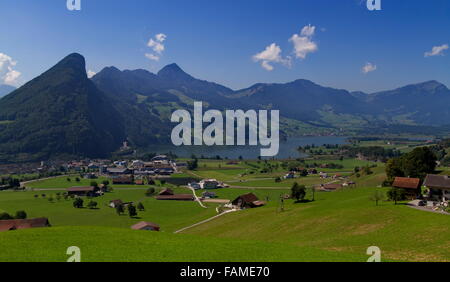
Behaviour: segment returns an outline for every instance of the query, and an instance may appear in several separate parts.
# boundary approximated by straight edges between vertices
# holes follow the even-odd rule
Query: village
[[[310,208],[312,213],[308,217],[320,217],[321,212],[315,209],[324,209],[333,212],[339,210],[349,212],[346,217],[340,217],[339,221],[356,217],[367,221],[366,212],[376,213],[388,210],[388,215],[396,217],[416,211],[410,216],[412,221],[431,217],[427,224],[445,224],[449,219],[450,181],[448,168],[436,166],[435,173],[428,173],[422,177],[395,176],[388,182],[390,164],[360,156],[342,158],[343,150],[336,150],[334,146],[315,147],[316,153],[305,159],[267,160],[178,158],[168,155],[155,155],[144,160],[134,158],[115,160],[82,160],[63,162],[59,174],[53,175],[48,173],[59,169],[53,164],[42,162],[37,167],[41,177],[20,182],[20,186],[1,191],[0,230],[5,232],[24,229],[40,230],[42,226],[54,230],[76,226],[102,226],[135,232],[139,230],[178,234],[202,234],[235,236],[226,227],[232,219],[235,224],[248,217],[252,218],[251,228],[266,225],[260,220],[271,219],[267,223],[307,216],[302,208]],[[344,203],[352,199],[357,200],[359,204],[348,206]],[[405,148],[406,156],[419,147]],[[340,231],[346,225],[329,226]],[[369,222],[379,220],[372,217]],[[387,237],[395,235],[387,232]]]

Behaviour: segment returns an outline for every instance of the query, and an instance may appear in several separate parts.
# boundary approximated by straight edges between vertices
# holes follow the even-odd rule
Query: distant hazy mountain
[[[271,108],[280,110],[281,114],[286,117],[304,121],[321,121],[324,114],[363,114],[370,111],[368,106],[351,95],[348,91],[324,87],[307,80],[300,79],[289,83],[281,84],[257,84],[249,88],[242,90],[236,92],[233,96],[243,101],[243,102],[256,108]]]
[[[114,67],[106,67],[91,79],[87,78],[84,58],[78,54],[71,54],[49,70],[0,100],[0,161],[43,159],[57,155],[104,156],[117,150],[125,139],[135,148],[141,148],[153,144],[169,142],[171,129],[170,116],[174,110],[182,108],[192,110],[193,101],[204,101],[207,108],[220,109],[280,109],[282,134],[341,133],[375,132],[381,134],[391,130],[395,132],[428,132],[434,130],[430,125],[450,125],[450,90],[439,82],[433,81],[407,86],[390,91],[368,94],[320,86],[310,81],[301,79],[287,83],[259,83],[245,89],[234,91],[224,86],[192,77],[175,64],[168,65],[155,74],[142,69],[121,71]]]
[[[8,85],[0,84],[0,98],[10,93],[16,89],[15,87]]]
[[[99,89],[107,93],[125,98],[131,100],[143,99],[141,96],[149,97],[148,101],[173,102],[180,102],[191,99],[195,100],[208,102],[217,107],[231,106],[230,101],[226,96],[234,92],[231,89],[215,83],[197,79],[184,72],[177,64],[172,64],[163,68],[156,74],[141,69],[135,70],[127,70],[121,71],[114,67],[107,67],[95,75],[92,79]]]
[[[444,85],[436,81],[429,81],[427,82],[410,85],[393,90],[380,92],[369,95],[368,104],[372,107],[378,110],[380,116],[387,116],[395,120],[399,123],[406,122],[428,125],[446,125],[450,124],[450,90]]]

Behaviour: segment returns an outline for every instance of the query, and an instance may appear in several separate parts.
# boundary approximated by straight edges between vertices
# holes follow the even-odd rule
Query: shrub
[[[13,217],[7,213],[5,212],[1,213],[0,214],[0,220],[8,220],[13,219]]]
[[[406,199],[404,191],[401,189],[395,188],[391,188],[387,193],[387,195],[388,199],[395,202],[396,205],[398,201],[401,201]]]
[[[76,208],[82,208],[83,206],[83,201],[82,199],[78,197],[78,198],[75,199],[73,203],[73,206]]]
[[[155,188],[151,187],[150,188],[149,187],[145,193],[145,195],[149,197],[153,195],[154,195],[155,191]]]
[[[97,207],[98,203],[94,201],[89,201],[88,205],[87,205],[89,209],[95,209]]]
[[[128,212],[130,217],[134,217],[138,215],[137,214],[136,207],[134,205],[130,204],[128,206]]]
[[[17,211],[15,217],[17,219],[25,219],[27,218],[27,214],[26,212],[22,210],[23,211]]]

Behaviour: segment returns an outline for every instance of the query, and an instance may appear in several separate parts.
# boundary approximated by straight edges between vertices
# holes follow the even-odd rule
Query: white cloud
[[[427,52],[425,52],[424,56],[427,57],[441,55],[443,55],[443,52],[449,48],[448,44],[444,44],[440,46],[434,46],[431,51]]]
[[[162,42],[166,40],[167,36],[165,34],[161,33],[159,35],[158,33],[155,37],[157,41]]]
[[[3,53],[0,53],[0,83],[2,83],[17,86],[18,81],[17,81],[21,74],[21,73],[13,68],[16,66],[17,62],[15,61],[9,56]]]
[[[279,46],[274,43],[272,43],[272,44],[266,47],[265,50],[253,56],[253,60],[256,62],[261,62],[261,66],[268,71],[272,71],[274,68],[272,64],[275,63],[280,63],[285,65],[290,66],[291,61],[290,57],[284,58],[281,55],[282,50]]]
[[[157,54],[146,53],[145,55],[148,59],[152,60],[157,61],[161,58],[160,57],[165,50],[165,44],[163,43],[166,39],[167,37],[168,36],[162,33],[159,33],[154,36],[154,38],[150,38],[147,44],[148,47],[152,48],[152,50]]]
[[[305,59],[308,53],[312,53],[317,51],[318,49],[318,45],[313,41],[312,40],[313,35],[314,37],[316,27],[315,26],[307,25],[309,26],[304,26],[301,31],[300,34],[295,34],[288,40],[293,43],[294,47],[294,51],[296,58],[303,59]]]
[[[160,57],[156,55],[150,53],[146,53],[145,56],[146,57],[151,60],[158,61],[159,61]]]
[[[147,46],[152,48],[156,53],[160,54],[165,50],[165,46],[161,42],[150,39],[147,45]]]
[[[367,73],[375,71],[377,68],[377,66],[373,64],[368,62],[369,63],[367,63],[362,67],[362,71],[364,74],[368,74]]]
[[[96,75],[96,72],[92,71],[93,70],[88,70],[87,74],[88,78],[91,78]]]

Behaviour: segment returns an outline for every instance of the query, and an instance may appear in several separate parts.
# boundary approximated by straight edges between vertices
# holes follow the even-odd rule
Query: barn
[[[264,201],[260,201],[256,195],[252,193],[248,193],[248,194],[241,195],[236,198],[236,199],[232,201],[232,205],[242,209],[247,208],[252,208],[264,206],[266,204]]]

